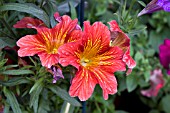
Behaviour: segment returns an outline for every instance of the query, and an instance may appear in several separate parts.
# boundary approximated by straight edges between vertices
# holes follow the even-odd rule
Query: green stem
[[[95,100],[95,104],[97,108],[97,110],[100,112],[98,113],[102,113],[100,108],[97,102]]]
[[[13,37],[6,33],[0,30],[1,33],[5,35],[11,39],[15,39]]]
[[[37,67],[37,63],[30,57],[28,58],[31,60],[35,67]]]
[[[128,11],[125,17],[125,21],[126,20],[129,14],[132,9],[133,6],[136,1],[137,0],[132,0],[132,2]]]
[[[9,31],[13,36],[13,37],[17,38],[16,34],[15,34],[9,25],[4,18],[1,18],[0,20],[2,23]]]
[[[41,8],[42,8],[44,0],[41,0],[40,7]]]
[[[4,4],[2,3],[4,2],[0,1],[0,6]]]

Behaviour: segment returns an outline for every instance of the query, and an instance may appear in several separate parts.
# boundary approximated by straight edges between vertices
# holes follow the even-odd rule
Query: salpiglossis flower
[[[61,17],[59,17],[59,15],[58,13],[55,14],[55,18],[61,18],[58,24],[52,28],[51,29],[43,26],[41,27],[37,24],[42,24],[41,22],[37,20],[33,22],[37,22],[37,21],[39,22],[35,24],[31,24],[31,27],[29,26],[31,28],[35,28],[37,30],[37,34],[35,35],[27,35],[23,37],[17,41],[17,45],[21,48],[18,51],[18,55],[21,57],[28,56],[32,56],[36,54],[38,54],[38,55],[40,58],[42,65],[49,68],[53,65],[58,63],[59,58],[58,53],[58,48],[65,43],[77,40],[74,35],[81,35],[81,30],[79,29],[77,29],[77,19],[73,20],[71,20],[71,18],[69,16],[65,15]],[[26,21],[26,27],[28,27],[28,21]],[[21,20],[23,21],[19,23],[23,23],[24,20]],[[57,14],[58,16],[58,17],[56,17]],[[19,24],[18,22],[17,24]],[[25,25],[24,23],[23,25]],[[15,26],[17,26],[16,24]]]
[[[115,46],[117,46],[122,49],[124,53],[122,61],[123,60],[125,62],[129,69],[128,68],[127,75],[131,73],[132,69],[136,66],[136,63],[130,55],[130,39],[119,27],[116,21],[115,20],[111,20],[113,21],[108,22],[110,26],[111,36],[111,40],[112,40],[110,45],[114,47]]]
[[[167,12],[170,12],[170,0],[153,0],[148,4],[147,5],[138,15],[139,16],[146,14],[151,13],[158,11],[163,10]]]
[[[15,28],[35,28],[36,29],[37,28],[46,27],[46,26],[43,21],[39,20],[40,19],[36,19],[29,17],[25,17],[23,18],[14,25],[12,26]]]
[[[149,97],[154,97],[158,95],[156,94],[158,94],[160,89],[164,86],[165,81],[164,81],[161,69],[155,69],[155,70],[151,72],[150,79],[150,83],[151,87],[149,89],[143,90],[141,92],[142,95]]]
[[[63,65],[64,66],[71,65],[76,67],[77,71],[75,76],[72,81],[69,93],[72,97],[78,96],[81,101],[84,101],[88,99],[92,94],[94,90],[96,84],[99,84],[100,86],[103,90],[103,95],[104,99],[108,99],[108,94],[115,94],[117,91],[117,81],[114,75],[114,72],[119,71],[125,71],[126,69],[126,65],[122,60],[124,53],[122,49],[116,46],[111,47],[110,44],[111,37],[111,33],[108,28],[107,26],[100,22],[95,22],[92,26],[88,21],[84,21],[84,31],[82,37],[80,41],[68,43],[60,47],[58,50],[60,57],[59,63]]]

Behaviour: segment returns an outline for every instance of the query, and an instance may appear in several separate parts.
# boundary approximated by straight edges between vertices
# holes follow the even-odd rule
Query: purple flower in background
[[[163,45],[162,43],[159,47],[159,56],[160,62],[163,66],[166,70],[167,68],[167,72],[170,76],[170,39],[165,39]]]
[[[167,12],[170,12],[170,0],[153,0],[148,4],[147,5],[138,15],[138,17],[145,14],[152,13],[158,11],[163,10]]]
[[[150,83],[151,87],[149,89],[143,90],[141,92],[142,95],[149,97],[157,96],[157,95],[159,91],[164,85],[164,81],[161,69],[155,69],[155,70],[151,72],[150,79]]]

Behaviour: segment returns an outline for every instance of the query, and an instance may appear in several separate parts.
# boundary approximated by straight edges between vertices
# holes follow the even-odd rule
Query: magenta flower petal
[[[165,39],[163,45],[162,43],[159,47],[159,56],[160,62],[164,68],[168,70],[167,73],[170,74],[170,70],[169,72],[170,68],[169,66],[170,62],[170,50],[169,52],[170,46],[170,39]]]

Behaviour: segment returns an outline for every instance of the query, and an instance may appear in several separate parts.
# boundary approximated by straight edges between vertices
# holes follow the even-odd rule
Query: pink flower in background
[[[139,16],[146,14],[151,13],[158,11],[163,10],[167,12],[170,12],[170,0],[153,0],[148,4],[147,5],[138,15]]]
[[[170,76],[170,39],[165,39],[163,45],[162,43],[159,47],[159,56],[160,62],[165,69],[167,69],[167,72]]]
[[[142,90],[141,93],[143,95],[149,97],[157,96],[157,95],[159,91],[164,85],[164,81],[161,69],[155,69],[152,73],[151,71],[150,80],[150,88],[146,90]]]

